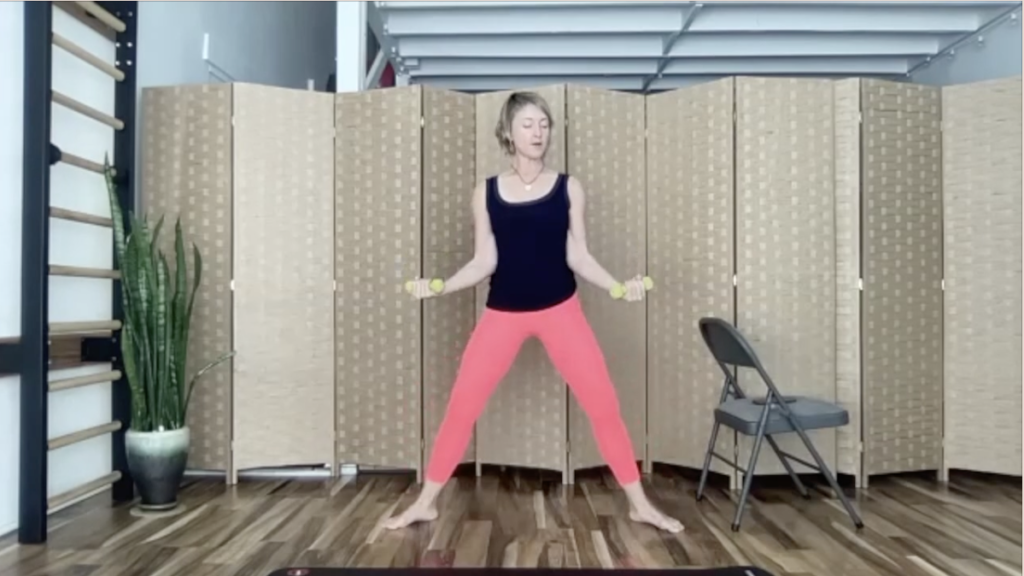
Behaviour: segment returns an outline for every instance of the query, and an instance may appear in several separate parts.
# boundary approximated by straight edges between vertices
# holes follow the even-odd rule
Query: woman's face
[[[549,143],[550,132],[549,127],[549,120],[540,108],[532,104],[528,104],[517,112],[513,119],[511,137],[518,154],[532,160],[537,160],[543,158]]]

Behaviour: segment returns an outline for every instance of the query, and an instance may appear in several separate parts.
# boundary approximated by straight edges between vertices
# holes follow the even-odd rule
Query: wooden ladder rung
[[[75,211],[57,207],[49,207],[50,217],[71,221],[113,228],[113,222],[111,218]]]
[[[64,151],[62,151],[60,162],[100,174],[104,174],[104,168],[102,164],[92,161]]]
[[[119,420],[96,426],[54,438],[48,441],[48,449],[52,451],[96,437],[113,432],[121,429],[122,424]]]
[[[52,101],[65,107],[104,124],[116,130],[123,130],[125,125],[123,121],[98,110],[76,100],[60,92],[53,90],[51,93]]]
[[[121,378],[122,372],[116,370],[83,376],[50,381],[48,384],[48,391],[54,392],[72,389],[97,384],[116,381]]]
[[[78,267],[55,265],[49,265],[50,275],[57,276],[88,278],[113,279],[120,279],[120,271],[96,268]]]
[[[127,28],[125,23],[100,6],[96,2],[88,1],[77,1],[76,4],[82,7],[85,11],[93,16],[98,20],[117,32],[125,32]]]
[[[52,43],[113,78],[118,81],[123,81],[125,78],[125,73],[117,68],[113,65],[106,62],[64,37],[56,33],[52,33]]]
[[[114,471],[104,476],[57,495],[50,497],[47,502],[48,512],[53,510],[98,490],[111,485],[120,480],[122,476],[120,472]]]
[[[87,332],[106,331],[112,331],[119,330],[123,324],[118,320],[107,320],[104,321],[57,322],[49,324],[49,335],[54,336],[68,334],[75,334]]]
[[[84,8],[74,1],[65,1],[59,0],[52,3],[54,6],[62,10],[66,13],[104,38],[111,42],[117,42],[117,33],[113,30],[100,22],[97,18],[86,12]]]

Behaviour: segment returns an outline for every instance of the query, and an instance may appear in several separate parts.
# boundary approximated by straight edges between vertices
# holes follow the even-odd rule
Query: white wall
[[[336,92],[355,92],[363,89],[367,68],[366,39],[367,13],[368,7],[365,2],[353,2],[342,1],[329,3],[336,6],[336,51],[335,55],[336,71]]]
[[[1022,40],[1021,13],[1018,9],[1016,20],[1004,19],[995,26],[980,34],[982,41],[978,43],[977,36],[957,47],[952,55],[942,55],[927,65],[916,70],[909,78],[909,82],[934,85],[948,85],[975,82],[1018,75],[1022,74]]]
[[[22,93],[20,80],[23,76],[23,2],[0,2],[0,77],[5,86],[0,92],[0,135],[0,247],[20,247],[22,166]],[[19,399],[18,378],[0,377],[0,534],[17,527],[18,491],[19,419]],[[20,333],[20,254],[18,250],[5,248],[0,251],[0,336],[10,336]],[[20,79],[9,84],[6,79]]]
[[[334,69],[335,2],[147,2],[140,5],[138,32],[138,87],[216,81],[203,58],[204,34],[209,36],[208,58],[233,80],[301,88],[312,78],[320,90]],[[0,310],[0,337],[20,334],[22,147],[23,2],[0,2],[0,109],[0,214]],[[17,528],[18,490],[19,410],[18,378],[0,378],[0,535]],[[111,230],[51,219],[51,263],[102,268],[112,267]],[[51,278],[50,321],[108,320],[111,313],[111,283],[107,280]],[[111,471],[109,435],[57,450],[49,456],[49,494],[60,493]],[[49,437],[110,421],[110,383],[50,394]],[[53,88],[106,113],[114,114],[114,80],[61,50],[54,47]],[[55,105],[52,114],[52,141],[64,150],[100,162],[106,152],[113,158],[113,129]],[[55,165],[51,171],[51,205],[109,217],[106,193],[101,176],[65,165]],[[108,62],[115,61],[114,45],[58,9],[54,9],[54,30]],[[109,365],[51,373],[51,379],[65,378],[109,369]]]

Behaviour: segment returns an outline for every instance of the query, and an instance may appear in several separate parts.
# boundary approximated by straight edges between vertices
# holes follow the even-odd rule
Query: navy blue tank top
[[[577,288],[575,276],[567,263],[567,242],[570,225],[567,175],[559,174],[551,190],[540,198],[525,202],[510,203],[500,197],[497,177],[488,178],[486,188],[486,203],[498,254],[497,266],[490,280],[490,289],[486,306],[495,310],[519,312],[542,310],[564,302],[574,295]]]

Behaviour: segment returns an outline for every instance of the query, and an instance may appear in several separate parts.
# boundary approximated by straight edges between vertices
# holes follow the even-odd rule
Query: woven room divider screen
[[[835,401],[835,319],[834,202],[832,82],[827,80],[756,78],[735,79],[735,174],[736,326],[748,337],[769,374],[789,394],[814,396],[829,401]],[[834,431],[811,432],[810,437],[827,463],[835,462]],[[768,391],[754,371],[740,370],[738,381],[748,394],[763,395]],[[759,473],[786,473],[771,450],[765,451],[756,466]],[[782,437],[778,441],[782,450],[813,461],[797,437]],[[740,437],[738,456],[745,468],[752,443],[749,438]]]
[[[945,432],[944,467],[1013,475],[1020,474],[1022,461],[1021,428],[1022,393],[1021,338],[1021,157],[1021,77],[947,87],[943,89],[943,161],[945,232],[945,362],[944,366]]]
[[[639,460],[700,468],[723,378],[696,331],[697,319],[711,314],[735,323],[746,334],[783,391],[837,401],[852,412],[849,427],[811,435],[829,465],[863,485],[872,474],[958,468],[1016,474],[1020,467],[1018,326],[1006,309],[1019,311],[1019,193],[1019,78],[943,89],[868,79],[833,80],[738,77],[647,96],[562,84],[535,88],[550,102],[555,122],[549,164],[579,178],[587,191],[591,251],[617,277],[648,272],[657,284],[644,306],[615,302],[585,284],[580,295],[605,353]],[[143,91],[142,194],[148,212],[181,218],[186,235],[204,251],[204,281],[197,304],[190,365],[201,365],[224,350],[236,349],[233,365],[208,374],[193,397],[191,467],[226,471],[269,466],[357,466],[423,470],[465,345],[486,299],[486,287],[420,303],[402,292],[405,279],[450,276],[473,255],[473,234],[469,198],[475,183],[507,167],[492,132],[506,92],[471,95],[420,86],[335,95],[243,84],[156,87]],[[488,406],[463,462],[554,470],[571,482],[577,471],[603,465],[584,415],[537,342],[530,342]],[[723,433],[717,450],[746,465],[748,442]],[[763,451],[758,473],[781,474],[779,461]],[[764,393],[756,375],[742,371],[739,383],[752,394]],[[1007,141],[997,158],[977,146]],[[999,282],[971,282],[972,271]],[[738,479],[717,462],[713,470]],[[797,442],[783,447],[801,455]]]
[[[710,432],[712,410],[718,403],[723,374],[708,353],[695,325],[702,316],[716,316],[735,322],[733,286],[734,266],[734,79],[729,78],[684,89],[647,96],[648,246],[648,271],[658,282],[648,301],[648,454],[650,460],[692,468],[701,468]],[[715,449],[721,454],[733,454],[734,436],[720,433]],[[712,471],[731,474],[729,467],[713,459]]]
[[[646,222],[645,101],[643,96],[569,84],[567,88],[567,171],[585,185],[588,247],[597,260],[618,277],[646,272]],[[639,459],[645,460],[647,397],[646,311],[643,305],[630,305],[610,300],[608,294],[582,281],[579,295],[605,356],[612,379],[616,385],[622,414]],[[577,402],[571,401],[569,405],[569,475],[572,480],[575,470],[604,465],[594,440],[589,421]]]

